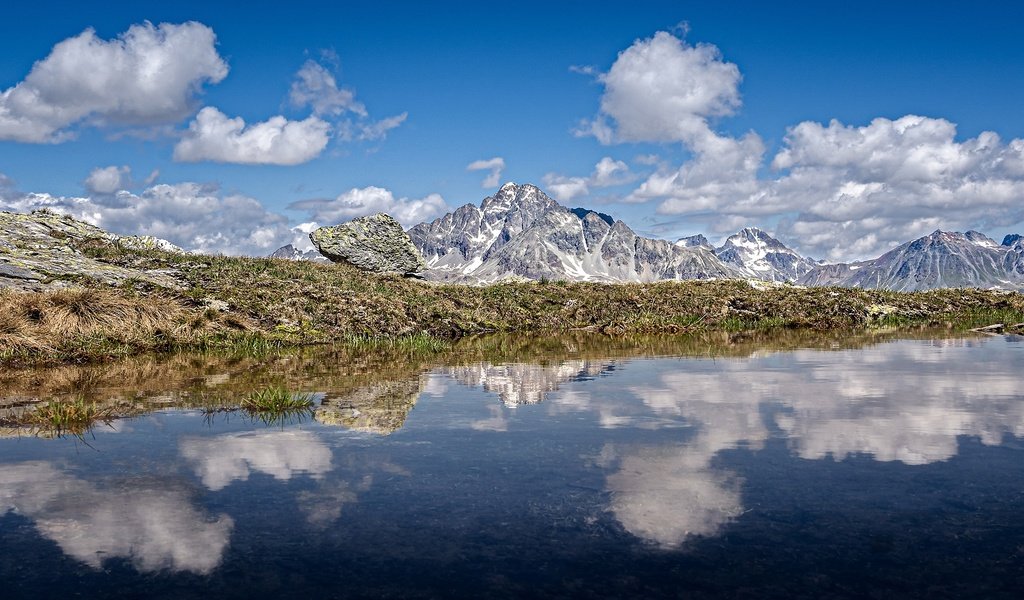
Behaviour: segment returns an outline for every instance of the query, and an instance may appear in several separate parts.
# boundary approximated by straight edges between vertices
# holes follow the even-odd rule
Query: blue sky
[[[362,207],[404,210],[406,224],[482,198],[497,187],[480,185],[490,172],[466,170],[473,161],[502,158],[500,181],[536,182],[569,206],[590,206],[627,221],[641,233],[670,238],[706,232],[713,240],[743,225],[760,225],[808,254],[836,259],[869,256],[932,229],[979,228],[993,236],[1021,229],[1024,175],[1013,140],[1024,137],[1020,105],[1024,84],[1024,7],[998,2],[957,3],[683,2],[482,4],[402,2],[326,6],[297,1],[236,5],[208,3],[18,3],[0,23],[0,91],[27,87],[34,63],[47,59],[56,45],[92,27],[99,42],[114,43],[133,26],[171,24],[197,22],[217,36],[212,58],[224,63],[183,83],[190,96],[172,114],[135,107],[129,116],[117,90],[70,123],[45,123],[46,140],[4,133],[0,104],[0,163],[6,208],[25,209],[40,204],[28,194],[47,194],[53,207],[88,216],[110,228],[163,235],[183,245],[217,251],[258,253],[288,237],[286,229],[302,223],[352,217]],[[309,126],[291,152],[262,156],[234,147],[227,155],[206,136],[185,149],[179,146],[204,106],[219,125],[239,116],[250,126],[277,116]],[[318,113],[313,103],[294,103],[290,90],[308,60],[354,95],[354,105],[339,101]],[[720,84],[722,93],[706,102],[640,105],[650,90],[631,88],[639,68],[656,81],[695,81],[687,90]],[[85,183],[93,170],[115,167],[118,188]],[[57,82],[50,105],[74,105],[80,98]],[[691,120],[696,122],[671,134],[652,134],[652,127]],[[788,131],[804,122],[818,123],[796,142],[787,141]],[[168,48],[165,59],[196,62],[189,49]],[[691,65],[694,49],[714,46],[708,64]],[[624,61],[630,50],[662,52],[650,60]],[[582,134],[593,122],[610,125],[608,136]],[[240,227],[266,228],[265,235],[240,239]],[[863,166],[879,154],[892,158],[876,169]],[[203,202],[225,219],[187,208]],[[605,111],[603,102],[622,92],[618,108]],[[383,135],[371,131],[387,119],[395,120]],[[830,160],[854,147],[845,165]],[[604,158],[609,169],[602,180],[595,168]],[[898,121],[907,115],[926,117],[923,123]],[[987,130],[1000,136],[972,144]],[[721,158],[727,152],[743,153],[743,160]],[[254,200],[261,209],[227,198]]]

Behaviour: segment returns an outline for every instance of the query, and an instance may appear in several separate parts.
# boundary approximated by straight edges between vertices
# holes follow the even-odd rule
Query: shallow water
[[[674,597],[1018,597],[1024,586],[1024,341],[1018,337],[951,338],[929,331],[912,335],[667,338],[616,340],[583,336],[557,340],[490,339],[470,341],[441,357],[320,350],[267,360],[185,356],[94,367],[0,374],[0,408],[10,420],[44,399],[80,395],[137,416],[98,425],[82,436],[40,437],[13,426],[0,441],[0,575],[5,598],[78,594],[87,597]],[[314,395],[315,412],[267,423],[240,412],[218,410],[269,384]]]

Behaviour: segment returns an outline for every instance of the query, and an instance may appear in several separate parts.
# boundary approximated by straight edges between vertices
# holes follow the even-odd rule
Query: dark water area
[[[1024,337],[955,337],[925,332],[867,335],[671,338],[628,340],[587,337],[539,340],[500,338],[471,341],[445,355],[425,357],[399,352],[314,351],[270,358],[173,357],[108,365],[0,373],[0,411],[9,421],[48,398],[80,397],[108,403],[126,416],[79,435],[34,435],[24,427],[8,426],[0,443],[0,594],[4,598],[90,597],[105,598],[765,598],[1020,598],[1024,582]],[[274,384],[312,396],[310,412],[269,421],[229,408],[239,397]]]

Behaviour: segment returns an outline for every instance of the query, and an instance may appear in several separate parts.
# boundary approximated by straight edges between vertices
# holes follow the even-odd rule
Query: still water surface
[[[1020,597],[1024,583],[1024,339],[1017,337],[949,338],[932,333],[903,337],[759,339],[533,340],[493,339],[469,343],[440,358],[319,351],[264,360],[181,356],[157,361],[0,374],[5,415],[31,409],[31,399],[77,394],[113,403],[137,416],[98,426],[82,437],[36,437],[11,427],[0,441],[0,579],[3,598],[86,597],[157,598],[484,597]],[[269,423],[216,408],[271,384],[314,395],[316,412]]]

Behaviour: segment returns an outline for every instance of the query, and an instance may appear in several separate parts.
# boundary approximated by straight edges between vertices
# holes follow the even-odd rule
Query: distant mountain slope
[[[276,250],[267,257],[272,258],[277,258],[291,260],[303,260],[319,262],[328,262],[330,261],[315,249],[308,250],[303,252],[294,247],[291,243]]]
[[[699,246],[690,247],[638,236],[625,223],[586,209],[567,209],[551,199],[536,186],[507,183],[493,196],[485,199],[480,207],[466,205],[428,224],[419,224],[408,232],[429,265],[428,278],[479,283],[514,277],[533,279],[554,279],[619,282],[648,282],[662,280],[746,277],[746,272],[720,260],[710,248]]]
[[[1024,241],[1018,236],[1009,236],[1000,244],[978,232],[936,232],[902,245],[876,259],[847,265],[825,265],[816,267],[803,276],[800,282],[806,285],[831,285],[903,291],[913,291],[949,287],[973,287],[1023,290],[1024,286]]]

